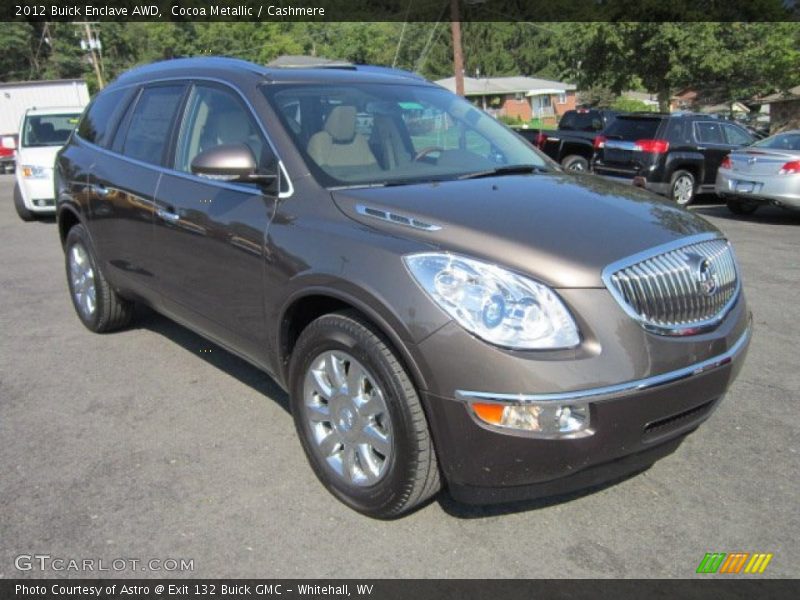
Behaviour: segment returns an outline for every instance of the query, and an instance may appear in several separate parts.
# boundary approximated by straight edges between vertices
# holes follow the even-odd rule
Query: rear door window
[[[131,158],[145,162],[158,165],[162,164],[165,152],[179,106],[185,91],[185,84],[148,87],[143,90],[137,102],[130,119],[130,123],[122,147],[122,153]]]
[[[78,135],[85,140],[103,147],[108,147],[116,124],[126,107],[129,99],[130,89],[121,89],[101,93],[93,101],[84,115],[78,127]]]
[[[722,124],[718,122],[704,121],[695,123],[695,132],[696,140],[700,143],[718,144],[719,145],[726,143],[722,128]]]
[[[617,139],[627,141],[634,141],[642,139],[654,139],[661,123],[661,119],[657,118],[631,118],[619,117],[609,126],[605,135],[610,139]]]
[[[564,130],[568,130],[590,132],[599,131],[603,129],[603,124],[601,114],[596,111],[574,111],[576,112],[566,113],[559,124],[559,129]]]

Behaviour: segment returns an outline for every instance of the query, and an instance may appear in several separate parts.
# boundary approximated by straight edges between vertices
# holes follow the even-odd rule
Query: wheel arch
[[[68,233],[73,226],[83,223],[77,210],[68,204],[64,204],[59,207],[57,214],[57,225],[62,248],[64,247]]]
[[[676,172],[682,170],[690,172],[695,180],[695,187],[699,186],[703,182],[705,171],[703,155],[698,155],[691,153],[679,153],[669,158],[666,176],[667,183],[671,183],[673,177]]]
[[[406,331],[400,320],[395,317],[390,310],[373,297],[367,302],[346,291],[335,288],[319,286],[305,289],[288,300],[281,311],[276,343],[278,370],[284,383],[288,386],[289,363],[298,338],[307,325],[317,318],[330,313],[345,310],[354,310],[372,324],[387,340],[410,376],[417,390],[421,392],[427,389],[426,378],[404,339],[397,331]]]

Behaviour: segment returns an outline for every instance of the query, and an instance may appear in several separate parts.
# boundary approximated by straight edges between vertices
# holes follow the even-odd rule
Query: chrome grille
[[[727,240],[715,238],[667,249],[645,258],[636,257],[610,266],[604,274],[606,284],[625,310],[649,329],[663,333],[688,334],[715,324],[726,314],[738,294],[739,284],[734,256]]]

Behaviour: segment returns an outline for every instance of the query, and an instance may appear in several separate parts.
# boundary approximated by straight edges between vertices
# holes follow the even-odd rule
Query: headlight
[[[464,328],[487,342],[505,347],[519,349],[552,349],[575,347],[580,340],[576,324],[565,306],[551,288],[491,264],[460,256],[442,253],[423,253],[404,257],[405,263],[414,277],[435,302]]]
[[[49,169],[46,167],[31,165],[24,165],[21,167],[23,176],[27,178],[47,178]]]

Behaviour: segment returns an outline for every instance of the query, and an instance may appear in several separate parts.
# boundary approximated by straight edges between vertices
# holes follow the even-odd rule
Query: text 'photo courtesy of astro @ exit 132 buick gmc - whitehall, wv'
[[[127,326],[135,303],[144,303],[258,366],[288,391],[297,433],[315,474],[335,497],[359,512],[384,519],[404,514],[444,489],[462,502],[491,503],[558,494],[621,478],[669,454],[714,411],[741,367],[751,334],[751,320],[733,250],[727,239],[707,221],[645,191],[564,170],[503,125],[459,97],[408,72],[376,67],[270,69],[239,60],[208,57],[172,60],[130,70],[97,95],[56,161],[57,216],[70,292],[78,317],[90,331],[105,332]]]

